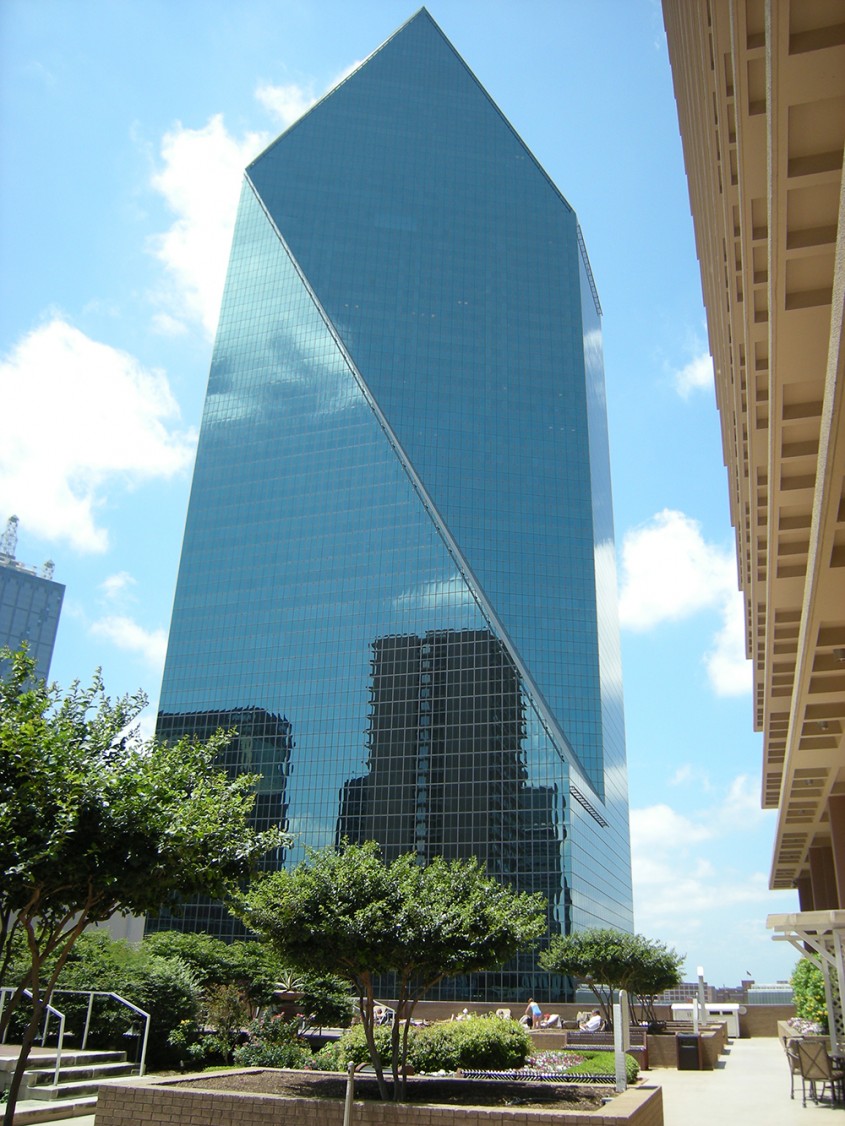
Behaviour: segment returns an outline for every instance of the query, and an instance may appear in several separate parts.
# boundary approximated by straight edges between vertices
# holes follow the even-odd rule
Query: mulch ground
[[[579,1088],[551,1083],[512,1082],[503,1080],[466,1079],[458,1077],[418,1077],[408,1078],[406,1102],[468,1106],[595,1110],[603,1104],[601,1095],[588,1088]],[[304,1098],[339,1099],[345,1098],[346,1078],[335,1074],[263,1071],[235,1074],[223,1072],[191,1084]],[[355,1080],[355,1097],[359,1100],[380,1100],[375,1076],[358,1074]]]

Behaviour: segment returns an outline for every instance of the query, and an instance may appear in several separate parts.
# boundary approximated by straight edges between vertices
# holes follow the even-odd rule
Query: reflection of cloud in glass
[[[592,392],[601,400],[602,405],[606,407],[603,360],[603,341],[601,328],[591,328],[586,331],[583,337],[585,368],[591,383]]]
[[[612,612],[616,617],[617,578],[615,545],[611,538],[596,544],[594,552],[594,561],[599,612],[602,616]],[[602,645],[600,651],[601,670],[603,691],[606,698],[621,704],[623,692],[621,650],[616,645]],[[614,636],[618,627],[615,620],[613,626]]]
[[[394,601],[394,608],[404,611],[422,611],[450,607],[460,607],[473,605],[474,601],[469,589],[459,575],[455,574],[449,578],[427,582],[400,594]]]
[[[359,386],[279,235],[270,225],[247,184],[242,200],[238,223],[239,240],[245,251],[232,261],[227,286],[248,293],[269,295],[247,327],[249,339],[244,339],[245,326],[241,322],[242,313],[237,309],[228,316],[224,302],[209,382],[206,416],[207,423],[229,422],[260,416],[271,410],[277,416],[287,410],[297,391],[308,397],[309,412],[317,416],[333,415],[363,400]],[[278,393],[281,387],[286,389],[284,397]]]
[[[278,388],[299,385],[314,398],[314,415],[319,416],[333,415],[364,401],[360,388],[330,339],[304,347],[280,334],[257,344],[249,383],[234,385],[228,377],[228,364],[225,350],[220,350],[210,377],[207,413],[209,423],[228,422],[259,416],[269,410],[277,414],[284,405],[278,394]]]
[[[317,815],[304,812],[301,816],[289,818],[287,829],[292,838],[292,844],[288,852],[295,862],[305,856],[305,846],[301,842],[304,837],[309,843],[307,847],[316,848],[326,847],[335,843],[336,822]]]

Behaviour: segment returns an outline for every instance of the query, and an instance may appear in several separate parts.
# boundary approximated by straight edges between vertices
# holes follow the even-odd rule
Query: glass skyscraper
[[[295,840],[283,863],[343,838],[380,840],[386,854],[477,856],[512,886],[546,893],[553,933],[597,924],[632,929],[630,853],[614,553],[599,302],[576,215],[424,8],[252,163],[246,171],[211,369],[177,588],[161,700],[160,735],[209,730],[210,717],[240,729],[235,759],[247,770],[259,759],[270,778],[261,816],[284,824]],[[528,955],[504,970],[443,988],[490,998],[556,989]],[[164,924],[239,933],[220,910],[198,901]]]

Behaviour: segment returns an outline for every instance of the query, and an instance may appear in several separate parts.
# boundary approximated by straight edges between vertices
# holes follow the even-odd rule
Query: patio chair
[[[796,1038],[789,1038],[783,1041],[786,1056],[790,1070],[790,1097],[794,1100],[794,1084],[796,1075],[801,1076],[801,1067],[797,1047],[799,1040]]]
[[[838,1068],[834,1068],[829,1057],[826,1043],[822,1040],[801,1040],[796,1043],[802,1079],[802,1105],[806,1107],[806,1091],[809,1084],[811,1098],[817,1103],[824,1098],[825,1086],[830,1086],[832,1102],[841,1101],[845,1072]],[[818,1092],[817,1085],[821,1081],[821,1093]]]

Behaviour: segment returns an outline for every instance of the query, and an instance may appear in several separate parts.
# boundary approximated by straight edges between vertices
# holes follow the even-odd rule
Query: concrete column
[[[838,908],[838,903],[833,853],[831,846],[827,844],[813,845],[809,850],[810,874],[812,886],[814,910],[829,910]]]
[[[842,908],[845,904],[845,795],[830,796],[828,803],[828,809],[832,838],[832,851],[837,891],[837,907]]]

